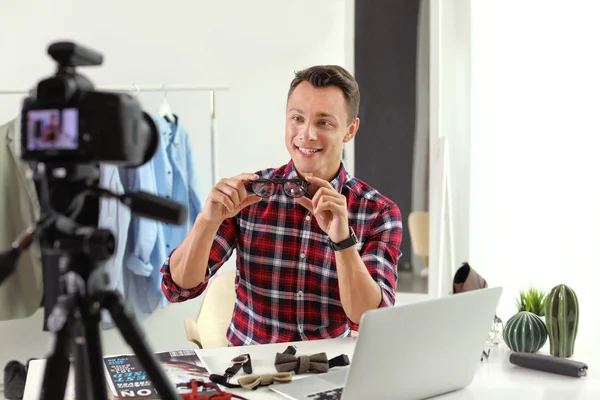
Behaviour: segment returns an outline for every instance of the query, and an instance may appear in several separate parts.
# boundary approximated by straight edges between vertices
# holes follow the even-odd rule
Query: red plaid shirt
[[[237,249],[237,299],[227,336],[231,345],[246,345],[341,337],[347,336],[358,327],[348,319],[341,305],[334,252],[327,244],[327,237],[309,211],[284,194],[280,185],[274,196],[243,209],[238,215],[223,222],[218,231],[210,252],[207,277],[196,288],[184,289],[177,286],[171,278],[168,258],[163,267],[163,291],[170,302],[181,302],[199,296],[206,288],[209,280],[232,254]],[[393,306],[395,299],[398,261],[401,255],[402,224],[400,211],[397,205],[362,181],[349,175],[342,164],[338,175],[330,184],[347,198],[349,223],[358,237],[357,250],[371,275],[381,288],[382,300],[379,307]],[[261,177],[293,178],[297,176],[291,160],[286,166],[256,172]]]

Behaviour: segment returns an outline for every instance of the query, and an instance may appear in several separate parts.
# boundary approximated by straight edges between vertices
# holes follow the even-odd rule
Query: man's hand
[[[305,178],[311,183],[319,187],[312,199],[305,197],[295,198],[296,201],[310,211],[316,218],[319,226],[329,237],[332,241],[337,243],[349,237],[349,229],[346,199],[343,195],[335,190],[329,182],[319,178],[310,176]]]
[[[250,173],[243,173],[231,178],[225,178],[219,181],[215,187],[209,192],[205,206],[199,216],[206,222],[216,223],[220,224],[225,218],[230,218],[236,215],[244,208],[261,200],[260,197],[254,194],[248,194],[244,185],[244,182],[257,179],[258,175]]]

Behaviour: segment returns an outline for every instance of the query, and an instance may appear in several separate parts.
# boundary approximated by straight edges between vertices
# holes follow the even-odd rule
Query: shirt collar
[[[165,145],[168,143],[174,143],[175,145],[179,144],[180,137],[181,135],[177,134],[179,129],[179,117],[175,114],[175,121],[171,122],[167,121],[162,115],[156,114],[154,119],[157,123],[157,126],[161,140]]]
[[[335,178],[329,182],[336,191],[340,192],[343,187],[348,181],[349,175],[343,163],[344,162],[340,162],[340,168]],[[289,179],[298,178],[298,175],[293,164],[293,160],[290,160],[284,169],[283,174],[283,178]]]

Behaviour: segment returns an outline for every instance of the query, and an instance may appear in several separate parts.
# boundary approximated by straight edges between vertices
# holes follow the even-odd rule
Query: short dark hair
[[[342,91],[346,101],[349,121],[350,124],[358,115],[360,100],[360,93],[358,84],[353,76],[347,70],[340,66],[336,65],[317,65],[295,72],[295,76],[290,85],[288,93],[288,99],[299,84],[304,81],[309,82],[313,87],[322,88],[333,86],[340,88]]]

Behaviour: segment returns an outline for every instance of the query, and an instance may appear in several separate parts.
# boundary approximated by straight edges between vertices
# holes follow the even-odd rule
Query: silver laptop
[[[501,287],[475,290],[413,304],[372,310],[364,314],[359,327],[359,333],[350,366],[332,369],[326,373],[313,375],[287,383],[270,385],[270,389],[289,399],[296,400],[320,400],[324,399],[357,400],[372,399],[419,400],[465,388],[471,383],[481,362],[481,358],[493,321],[502,291]]]

